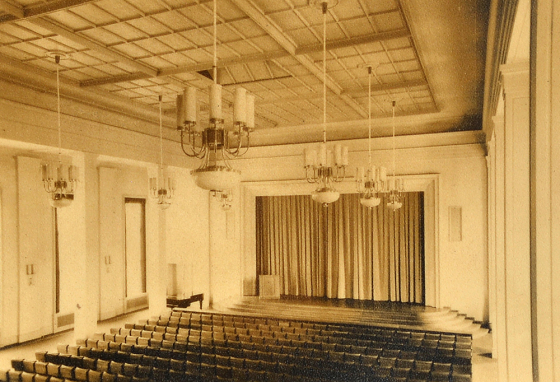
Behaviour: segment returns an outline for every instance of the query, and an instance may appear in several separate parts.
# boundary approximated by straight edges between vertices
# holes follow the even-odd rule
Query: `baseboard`
[[[40,338],[41,337],[53,333],[51,327],[42,327],[37,330],[30,332],[22,334],[20,334],[18,343],[19,342],[24,342]]]

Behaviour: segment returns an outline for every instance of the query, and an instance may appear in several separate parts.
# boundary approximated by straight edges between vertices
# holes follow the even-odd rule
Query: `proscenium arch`
[[[439,252],[439,174],[424,174],[422,175],[407,175],[401,176],[405,182],[405,190],[411,192],[424,192],[424,236],[425,258],[424,276],[425,280],[425,306],[440,307]],[[242,182],[243,208],[243,226],[245,227],[242,239],[243,267],[243,295],[248,296],[257,295],[256,280],[258,276],[256,272],[256,209],[255,200],[257,196],[305,195],[310,194],[314,186],[302,180],[288,181],[249,182]],[[337,184],[337,189],[342,193],[356,193],[356,184],[352,181],[347,181]]]

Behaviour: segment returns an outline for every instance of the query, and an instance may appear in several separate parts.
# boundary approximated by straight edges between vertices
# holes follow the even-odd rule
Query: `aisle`
[[[73,330],[66,331],[46,336],[40,339],[33,340],[17,345],[11,345],[0,349],[0,368],[5,370],[11,368],[11,359],[35,359],[35,351],[48,351],[57,352],[57,344],[69,344],[74,343],[73,336]],[[148,316],[148,310],[146,309],[98,322],[97,329],[98,332],[108,332],[113,327],[120,327],[129,322],[135,322],[141,319],[146,319]]]

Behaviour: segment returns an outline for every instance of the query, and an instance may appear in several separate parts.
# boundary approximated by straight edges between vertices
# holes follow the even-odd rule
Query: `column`
[[[96,165],[97,155],[86,153],[74,158],[74,164],[78,167],[81,174],[75,194],[75,199],[71,207],[75,208],[69,218],[73,218],[75,243],[75,269],[76,281],[74,316],[74,340],[89,337],[94,334],[97,329],[97,323],[99,307],[99,212],[98,178]]]
[[[146,204],[146,247],[147,265],[146,269],[147,285],[147,289],[149,297],[149,314],[152,316],[161,314],[166,308],[167,265],[166,248],[166,211],[159,208],[155,200],[148,200]],[[157,177],[157,168],[148,168],[148,177]]]
[[[504,224],[504,284],[503,304],[500,308],[498,320],[503,324],[505,318],[505,332],[505,343],[501,339],[498,344],[498,360],[501,380],[514,381],[533,381],[532,366],[531,310],[530,247],[530,165],[529,96],[529,63],[516,63],[501,66],[505,104],[504,111]],[[503,367],[507,367],[507,373],[503,373]]]
[[[532,320],[533,340],[533,364],[536,381],[560,381],[560,202],[560,172],[558,168],[560,160],[560,74],[558,70],[560,63],[560,3],[556,1],[533,1],[532,18],[534,37],[531,48],[532,69],[531,88],[532,94],[531,139],[531,250],[533,314]]]
[[[490,309],[494,308],[494,320],[492,328],[493,338],[493,357],[498,359],[499,375],[507,375],[506,352],[506,337],[505,332],[506,326],[505,303],[505,291],[506,287],[505,280],[505,208],[504,200],[505,196],[504,166],[504,124],[503,105],[498,115],[493,118],[494,130],[494,166],[495,170],[494,177],[495,192],[493,197],[494,201],[494,255],[495,301],[493,305]]]
[[[487,187],[488,191],[487,200],[488,210],[487,214],[488,240],[488,283],[489,315],[489,324],[494,334],[493,338],[496,338],[497,301],[496,300],[496,218],[496,142],[494,128],[492,134],[487,143],[487,174],[488,178]],[[497,350],[496,341],[493,341],[493,347],[492,356],[497,358]],[[503,116],[500,121],[496,122],[496,117],[494,123],[501,123],[502,127],[500,127],[503,131]]]

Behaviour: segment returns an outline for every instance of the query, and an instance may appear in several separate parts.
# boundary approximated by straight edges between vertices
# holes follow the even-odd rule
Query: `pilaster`
[[[505,299],[498,312],[501,322],[505,323],[504,340],[498,340],[498,360],[501,380],[516,381],[528,381],[533,379],[532,368],[531,310],[530,249],[530,159],[529,98],[529,63],[516,63],[502,66],[501,70],[503,81],[505,106],[504,107],[504,214],[504,294],[497,297]],[[503,373],[504,366],[508,371]]]

